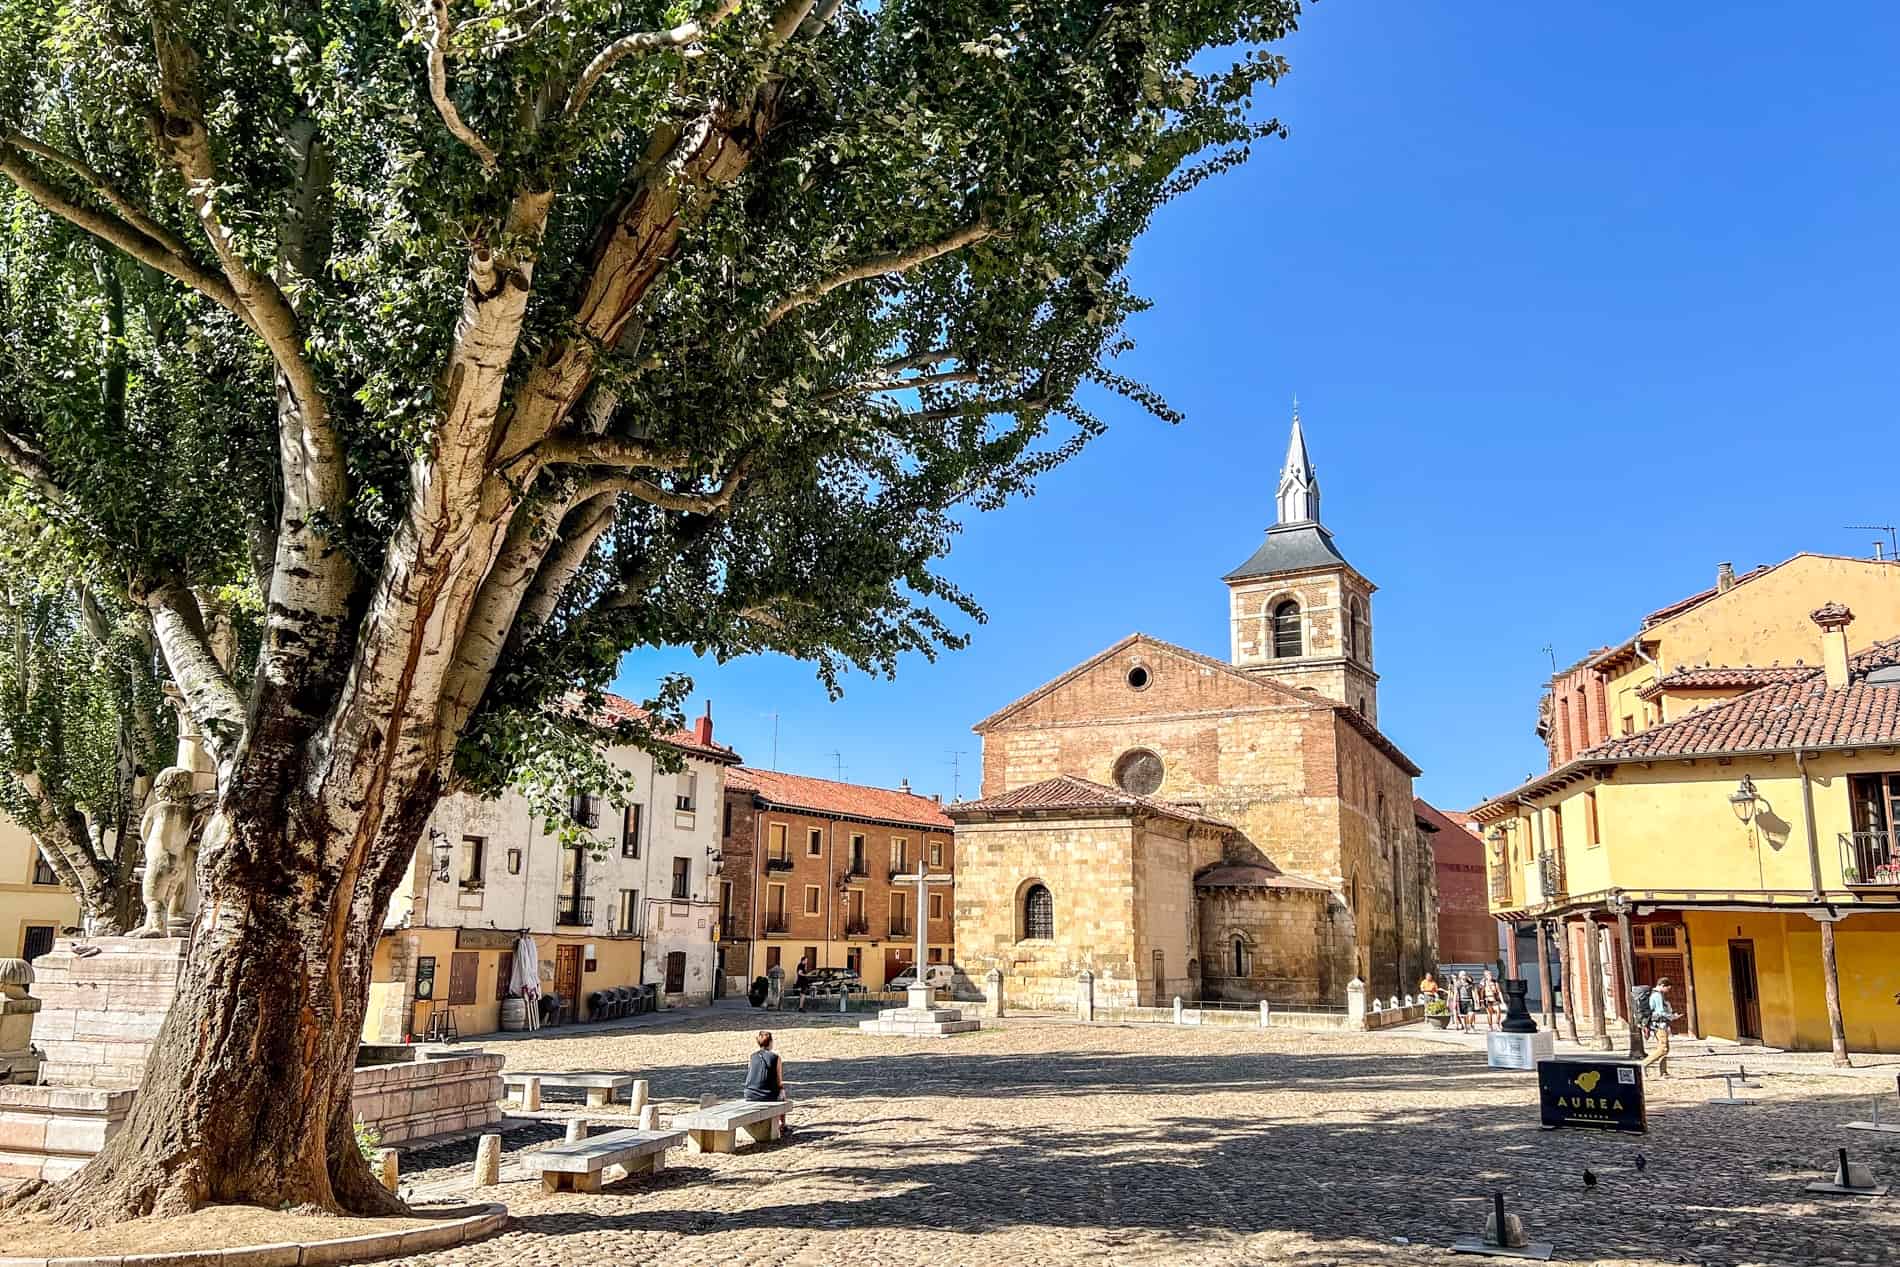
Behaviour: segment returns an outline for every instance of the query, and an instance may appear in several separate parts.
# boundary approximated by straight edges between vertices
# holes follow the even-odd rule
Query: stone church
[[[1379,729],[1370,582],[1345,559],[1319,517],[1319,487],[1296,412],[1277,498],[1277,519],[1258,548],[1226,577],[1232,638],[1226,662],[1136,632],[976,724],[983,746],[982,799],[946,807],[957,826],[956,946],[959,963],[977,981],[996,967],[1014,1005],[1067,1008],[1082,970],[1093,972],[1098,1004],[1164,1005],[1173,998],[1341,1005],[1354,976],[1380,997],[1406,992],[1434,959],[1436,883],[1430,848],[1414,820],[1412,780],[1420,771]]]

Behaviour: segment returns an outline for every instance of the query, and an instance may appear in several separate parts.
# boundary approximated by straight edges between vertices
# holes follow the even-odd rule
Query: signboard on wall
[[[415,996],[416,1000],[429,1000],[434,998],[434,984],[436,960],[433,956],[418,957],[416,971]]]
[[[1570,1060],[1540,1060],[1537,1065],[1542,1126],[1546,1128],[1580,1127],[1638,1133],[1647,1132],[1646,1109],[1641,1066],[1631,1062]]]

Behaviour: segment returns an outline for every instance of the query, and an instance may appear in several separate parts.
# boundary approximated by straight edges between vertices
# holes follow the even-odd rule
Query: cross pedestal
[[[914,969],[916,980],[907,990],[907,1005],[903,1008],[881,1010],[877,1020],[861,1021],[860,1028],[866,1032],[917,1037],[939,1037],[978,1030],[981,1022],[964,1018],[961,1008],[939,1008],[934,1003],[934,989],[925,979],[928,962],[928,891],[931,886],[948,885],[954,881],[950,875],[930,875],[921,859],[914,875],[893,877],[893,883],[914,886],[916,894]]]

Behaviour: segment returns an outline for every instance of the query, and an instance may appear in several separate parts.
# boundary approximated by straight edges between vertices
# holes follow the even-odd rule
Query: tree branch
[[[181,239],[118,192],[98,171],[79,159],[17,132],[9,132],[4,135],[5,144],[59,165],[72,172],[110,205],[124,221],[182,260],[190,260],[190,251]]]
[[[462,118],[449,93],[447,78],[447,58],[451,28],[446,0],[431,0],[433,29],[428,44],[430,94],[437,110],[450,132],[479,158],[485,170],[492,176],[498,170],[498,154]]]
[[[30,484],[44,498],[64,511],[71,508],[66,493],[53,478],[44,456],[33,444],[0,427],[0,463]]]
[[[936,258],[996,235],[996,229],[980,221],[959,229],[942,239],[905,250],[874,257],[853,265],[783,299],[769,311],[764,324],[768,329],[796,309],[815,302],[838,288],[870,278],[904,273]]]
[[[1046,394],[1013,397],[969,400],[924,410],[902,412],[894,416],[899,420],[907,422],[933,422],[966,415],[978,410],[985,415],[997,413],[1046,408],[1052,401]]]
[[[872,394],[913,389],[921,387],[951,384],[970,384],[980,382],[984,375],[974,371],[947,371],[916,376],[905,379],[869,380],[820,393],[815,399],[820,403],[827,403],[847,396]]]
[[[540,465],[565,464],[630,468],[675,469],[689,464],[693,456],[683,452],[657,449],[639,440],[621,437],[566,433],[548,437],[498,464],[504,470],[526,458]]]
[[[231,286],[223,279],[189,259],[185,253],[175,253],[162,242],[121,217],[75,204],[56,191],[32,165],[23,160],[24,149],[10,140],[0,145],[0,171],[41,207],[126,254],[201,293],[250,324],[250,318]]]
[[[700,41],[709,32],[741,9],[742,0],[721,0],[708,14],[668,29],[634,33],[616,40],[606,46],[590,61],[577,80],[565,108],[565,116],[570,119],[577,116],[601,79],[626,57],[662,49],[682,47]]]
[[[171,674],[180,689],[213,759],[221,765],[243,734],[246,719],[244,702],[212,649],[196,599],[182,582],[170,581],[151,589],[142,597],[152,615],[154,628]]]
[[[729,507],[747,473],[753,455],[749,452],[741,455],[722,479],[719,488],[711,494],[688,494],[665,489],[647,480],[622,474],[611,475],[595,481],[588,486],[582,496],[590,498],[604,492],[625,493],[662,509],[708,516],[720,513]]]

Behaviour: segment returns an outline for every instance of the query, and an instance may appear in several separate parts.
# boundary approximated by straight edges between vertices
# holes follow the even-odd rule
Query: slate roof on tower
[[[1265,541],[1245,562],[1222,578],[1229,582],[1265,576],[1341,566],[1350,567],[1335,545],[1329,531],[1320,523],[1320,490],[1316,472],[1308,454],[1296,402],[1292,423],[1288,450],[1276,494],[1276,523],[1268,529]]]

